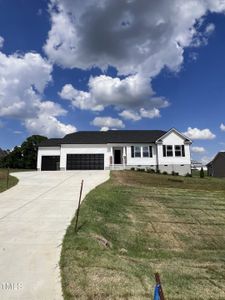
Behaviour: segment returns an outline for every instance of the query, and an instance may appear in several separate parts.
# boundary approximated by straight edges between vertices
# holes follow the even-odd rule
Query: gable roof
[[[158,130],[110,130],[106,131],[83,131],[72,133],[67,135],[61,139],[51,139],[44,141],[39,145],[40,147],[57,146],[61,144],[96,144],[119,143],[155,143],[160,137],[166,133],[166,131]]]
[[[213,159],[213,160],[208,163],[207,166],[211,165],[215,160],[219,158],[223,160],[224,160],[225,163],[225,152],[218,152],[217,154]]]
[[[164,135],[159,138],[156,142],[160,143],[162,140],[164,138],[170,134],[172,132],[174,132],[178,135],[185,140],[185,142],[189,143],[193,143],[192,142],[188,137],[181,133],[176,129],[174,128],[172,128],[166,132],[165,133]]]

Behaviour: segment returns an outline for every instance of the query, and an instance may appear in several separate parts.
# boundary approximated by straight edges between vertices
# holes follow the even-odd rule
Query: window
[[[149,157],[149,147],[148,146],[144,146],[143,149],[143,157]]]
[[[152,157],[152,146],[143,146],[143,157]]]
[[[131,157],[152,157],[153,155],[153,151],[152,146],[142,146],[144,147],[138,146],[131,146]]]
[[[181,157],[182,155],[182,147],[180,145],[176,145],[175,148],[175,156],[177,157]]]
[[[163,145],[163,156],[166,157],[172,157],[173,155],[173,146],[171,145]]]
[[[141,147],[139,146],[135,146],[134,149],[134,157],[141,157]]]
[[[185,154],[184,145],[176,145],[175,148],[175,156],[179,157],[183,156],[184,158]]]

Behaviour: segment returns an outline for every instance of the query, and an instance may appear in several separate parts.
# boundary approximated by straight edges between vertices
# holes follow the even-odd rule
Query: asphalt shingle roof
[[[217,154],[213,159],[213,160],[208,163],[207,166],[213,163],[216,159],[221,158],[225,161],[225,152],[218,152]]]
[[[52,138],[50,139],[46,139],[48,140],[42,141],[39,145],[39,147],[56,147],[61,145],[61,143],[62,139],[58,138]]]
[[[47,140],[40,144],[40,146],[58,146],[61,144],[95,144],[118,143],[153,143],[162,136],[166,133],[166,131],[158,130],[111,130],[107,131],[81,131],[66,135],[63,139],[51,139]]]

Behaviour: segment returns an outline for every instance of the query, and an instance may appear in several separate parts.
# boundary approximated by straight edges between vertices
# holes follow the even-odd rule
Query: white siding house
[[[166,132],[157,130],[133,131],[79,132],[65,136],[63,139],[50,139],[40,144],[38,152],[37,167],[38,170],[62,170],[117,169],[144,168],[150,168],[156,170],[165,171],[169,173],[174,172],[178,172],[181,176],[191,172],[191,166],[190,149],[191,141],[186,137],[175,129],[172,129]]]

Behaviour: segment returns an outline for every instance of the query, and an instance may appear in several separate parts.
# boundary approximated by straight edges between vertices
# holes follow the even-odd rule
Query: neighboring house
[[[204,171],[207,171],[207,165],[206,167],[203,163],[193,160],[191,162],[191,169],[194,170],[199,170],[200,172],[201,168],[203,168]]]
[[[208,172],[208,176],[219,177],[225,177],[225,152],[219,152],[212,161],[207,164]]]
[[[184,175],[191,172],[190,145],[192,141],[175,129],[168,130],[170,131],[152,130],[130,130],[88,131],[72,133],[67,135],[61,139],[50,139],[41,143],[38,150],[37,170],[73,170],[114,169],[149,168],[170,173],[174,171]]]

